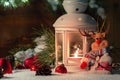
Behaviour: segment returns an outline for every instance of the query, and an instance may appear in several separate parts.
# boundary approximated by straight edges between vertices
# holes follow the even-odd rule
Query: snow
[[[26,69],[22,70],[14,70],[12,74],[5,74],[3,78],[1,79],[0,80],[120,80],[120,75],[118,74],[98,74],[90,73],[86,71],[71,72],[69,72],[66,74],[59,74],[54,72],[54,71],[53,69],[52,75],[44,76],[35,76],[35,71],[30,71],[29,69]]]

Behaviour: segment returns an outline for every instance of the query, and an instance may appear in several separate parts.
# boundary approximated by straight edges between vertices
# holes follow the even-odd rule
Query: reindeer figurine
[[[97,60],[101,58],[100,57],[104,55],[106,52],[107,54],[108,47],[109,49],[109,44],[107,40],[106,41],[105,36],[109,29],[110,25],[108,26],[105,32],[102,32],[102,28],[103,28],[105,22],[103,22],[101,29],[96,33],[95,33],[91,31],[93,33],[91,34],[90,34],[84,31],[85,32],[81,32],[79,29],[80,34],[83,36],[91,37],[95,40],[91,45],[91,51],[86,54],[85,55],[81,61],[80,68],[83,69],[90,69],[92,65],[93,66],[95,63],[96,69],[98,65],[96,66],[96,60],[97,62],[100,60]]]

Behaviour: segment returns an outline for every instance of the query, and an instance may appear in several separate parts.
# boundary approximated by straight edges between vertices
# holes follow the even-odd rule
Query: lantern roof
[[[78,28],[82,30],[85,30],[96,31],[96,22],[94,18],[86,14],[77,14],[73,13],[75,14],[71,13],[69,14],[65,14],[57,19],[55,23],[52,25],[56,28]]]

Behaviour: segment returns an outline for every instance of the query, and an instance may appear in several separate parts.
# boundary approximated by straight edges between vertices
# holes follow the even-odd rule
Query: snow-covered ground
[[[53,75],[45,76],[35,76],[35,71],[31,71],[28,69],[24,69],[26,70],[14,70],[12,74],[5,74],[3,78],[1,79],[0,80],[120,80],[120,75],[118,74],[93,74],[92,72],[92,74],[85,71],[73,72],[69,72],[66,74],[58,74],[53,71],[52,74]]]

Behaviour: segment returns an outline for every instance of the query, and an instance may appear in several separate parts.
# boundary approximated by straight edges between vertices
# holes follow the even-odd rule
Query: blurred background
[[[46,26],[50,28],[54,31],[53,24],[56,20],[57,18],[66,13],[63,8],[62,3],[63,0],[15,0],[18,2],[14,2],[14,0],[0,0],[0,35],[1,33],[0,40],[0,57],[3,57],[9,55],[9,50],[13,48],[22,46],[27,45],[31,45],[33,40],[31,39],[36,36],[32,33],[34,33],[34,28],[39,29],[41,28],[41,25]],[[110,45],[114,46],[117,50],[118,49],[120,48],[120,39],[119,35],[120,25],[120,16],[119,18],[120,10],[120,1],[118,0],[97,0],[94,2],[95,0],[91,0],[91,2],[92,4],[92,1],[99,6],[100,6],[100,8],[104,9],[103,13],[104,12],[110,23],[111,24],[109,32],[107,35],[107,37],[110,43]],[[97,12],[97,8],[91,7],[93,6],[88,6],[88,9],[86,10],[86,14],[88,14],[92,16],[97,20],[97,17],[100,16],[99,12]],[[119,52],[116,56],[118,57],[120,54]]]

